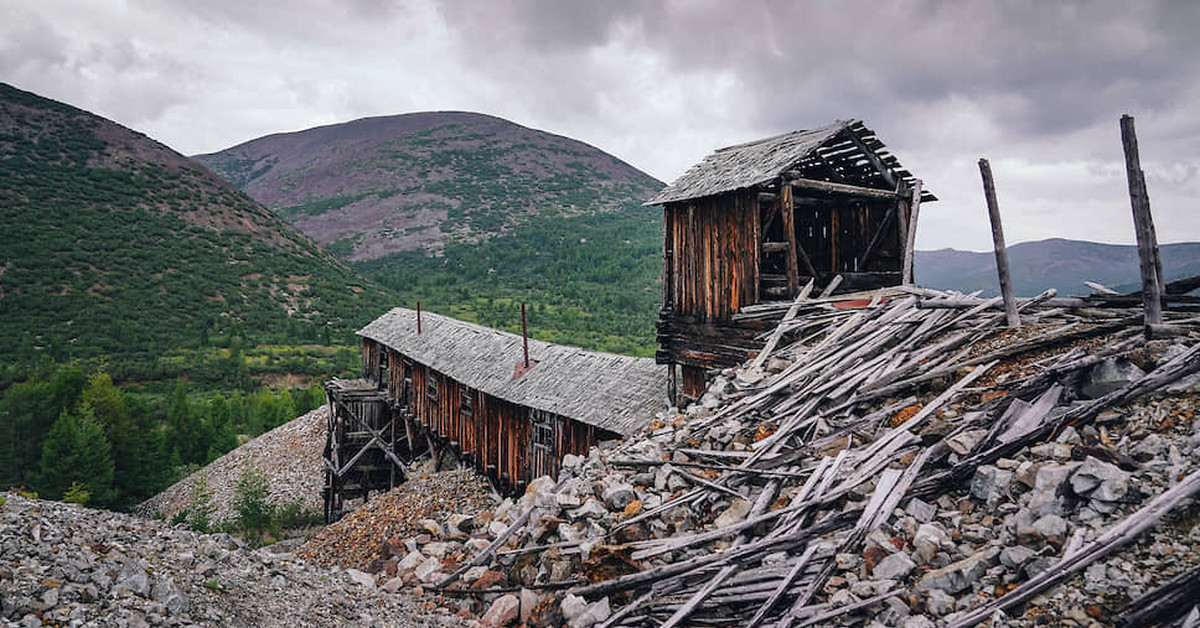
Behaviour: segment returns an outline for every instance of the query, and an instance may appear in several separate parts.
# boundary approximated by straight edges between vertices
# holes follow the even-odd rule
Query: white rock
[[[743,521],[746,517],[750,510],[751,506],[750,502],[744,499],[734,499],[730,506],[716,518],[714,524],[718,529],[727,527]]]

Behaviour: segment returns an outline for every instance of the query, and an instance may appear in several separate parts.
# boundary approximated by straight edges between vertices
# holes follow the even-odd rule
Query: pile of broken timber
[[[723,393],[728,402],[712,416],[690,424],[683,439],[663,435],[665,456],[610,461],[615,466],[649,469],[666,464],[705,469],[709,474],[661,505],[621,521],[610,533],[656,518],[677,507],[704,513],[735,496],[752,504],[742,520],[729,525],[635,542],[631,557],[642,570],[571,589],[570,593],[592,601],[608,596],[616,610],[603,626],[756,625],[790,626],[820,625],[907,591],[904,586],[848,606],[833,607],[819,600],[839,554],[862,553],[864,539],[912,498],[930,497],[963,488],[978,468],[1051,437],[1068,426],[1081,428],[1103,411],[1165,387],[1200,370],[1200,325],[1192,313],[1169,313],[1167,323],[1184,336],[1173,341],[1186,349],[1158,362],[1153,370],[1095,399],[1076,399],[1078,379],[1099,363],[1146,349],[1139,312],[1066,307],[1052,302],[1053,292],[1021,303],[1024,330],[1006,333],[998,301],[912,289],[873,294],[860,308],[842,309],[831,299],[791,303],[761,357],[739,373]],[[1133,540],[1177,504],[1200,492],[1199,473],[1189,476],[1130,515],[1116,528],[1066,552],[1054,567],[949,624],[970,627],[998,610],[1009,611]],[[732,450],[713,445],[732,425],[750,446]],[[964,451],[954,438],[968,431],[987,433]]]

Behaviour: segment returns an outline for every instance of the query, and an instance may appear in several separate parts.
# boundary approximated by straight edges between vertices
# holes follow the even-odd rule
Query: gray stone
[[[734,499],[730,506],[718,516],[714,522],[716,528],[724,528],[740,522],[745,519],[750,510],[751,506],[750,502],[744,499]]]
[[[939,589],[951,594],[955,594],[971,588],[973,584],[979,580],[996,561],[1001,550],[994,548],[988,548],[964,559],[928,573],[923,576],[917,585],[919,590],[927,590]]]
[[[348,580],[354,583],[367,588],[372,589],[376,587],[374,576],[371,575],[356,569],[346,569],[344,572]],[[437,566],[440,568],[440,561]]]
[[[954,597],[939,589],[932,589],[928,593],[925,603],[925,607],[928,612],[936,617],[941,617],[954,612],[956,599]]]
[[[1012,471],[1000,469],[990,465],[981,465],[976,471],[971,483],[970,491],[972,496],[984,502],[990,510],[998,503],[1009,496],[1011,484],[1014,476]]]
[[[441,567],[441,561],[435,558],[429,557],[418,565],[414,570],[414,574],[418,580],[425,582],[429,579],[431,575],[439,571]]]
[[[1093,500],[1105,502],[1117,502],[1128,492],[1129,474],[1114,465],[1099,460],[1089,456],[1079,467],[1071,477],[1071,487],[1077,495],[1089,497]]]
[[[569,594],[561,603],[560,608],[567,623],[572,628],[587,628],[604,621],[612,614],[608,598],[604,597],[594,603],[588,604],[584,598]]]
[[[1065,542],[1068,529],[1068,524],[1063,518],[1057,515],[1049,514],[1041,517],[1032,523],[1031,527],[1035,531],[1045,540],[1059,547]]]
[[[132,592],[141,597],[148,597],[151,593],[151,585],[148,573],[149,564],[142,560],[126,562],[118,574],[114,584],[127,586]]]
[[[1024,546],[1019,545],[1006,548],[1001,552],[999,559],[1001,564],[1011,569],[1015,569],[1026,563],[1036,555],[1035,551]]]
[[[1071,446],[1063,443],[1055,442],[1047,442],[1030,447],[1030,453],[1033,457],[1041,459],[1051,459],[1059,461],[1066,461],[1071,459]]]
[[[421,563],[425,562],[427,557],[417,550],[406,555],[397,565],[398,570],[403,571],[414,571]]]
[[[520,619],[523,624],[528,623],[533,610],[543,599],[541,595],[531,589],[521,588],[519,593],[520,609]]]
[[[975,448],[981,439],[987,434],[987,430],[981,429],[967,430],[946,439],[946,444],[951,450],[960,455],[965,455]]]
[[[481,618],[482,624],[490,628],[498,628],[515,624],[519,617],[520,602],[518,596],[511,594],[505,594],[496,599]]]
[[[609,513],[606,509],[598,500],[590,499],[579,508],[569,511],[569,515],[573,520],[577,520],[587,518],[601,518]]]
[[[1069,463],[1067,464],[1048,464],[1041,467],[1037,472],[1035,483],[1029,499],[1028,507],[1034,515],[1055,514],[1063,514],[1062,489],[1067,480],[1079,465],[1079,463]]]
[[[936,624],[930,619],[924,615],[914,615],[906,618],[901,626],[904,628],[935,628]]]
[[[898,580],[907,577],[916,568],[916,564],[911,560],[907,554],[900,552],[886,557],[878,563],[872,571],[872,577],[878,580]]]
[[[636,496],[634,487],[626,483],[619,481],[608,481],[602,495],[602,497],[609,510],[616,511],[622,511]]]
[[[916,520],[921,523],[927,523],[933,520],[937,512],[937,507],[933,505],[916,498],[911,498],[905,508],[905,512]]]
[[[1080,393],[1083,398],[1090,399],[1098,398],[1115,391],[1134,381],[1145,377],[1145,372],[1127,359],[1123,358],[1108,358],[1095,366],[1088,372],[1080,386]]]

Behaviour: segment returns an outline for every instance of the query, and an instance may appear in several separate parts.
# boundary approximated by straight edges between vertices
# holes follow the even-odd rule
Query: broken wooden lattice
[[[825,623],[912,590],[902,586],[847,606],[833,607],[819,599],[841,553],[862,553],[864,540],[910,499],[938,495],[966,486],[979,467],[1051,438],[1069,426],[1081,428],[1100,413],[1170,385],[1200,370],[1200,324],[1186,312],[1168,311],[1173,357],[1162,357],[1152,371],[1094,399],[1079,399],[1075,391],[1082,376],[1099,363],[1146,350],[1139,318],[1096,299],[1057,300],[1052,292],[1019,302],[1022,330],[1005,332],[998,301],[908,287],[872,293],[867,307],[840,310],[837,299],[799,299],[794,303],[749,308],[740,315],[781,320],[768,345],[773,350],[737,374],[736,399],[709,417],[689,424],[686,439],[671,439],[669,427],[646,436],[661,441],[666,455],[608,460],[612,466],[655,469],[669,464],[692,485],[656,507],[627,517],[607,532],[612,543],[624,528],[644,523],[680,506],[702,513],[734,495],[752,504],[741,521],[724,526],[635,541],[622,547],[641,570],[575,587],[569,592],[592,601],[608,595],[616,611],[602,626],[687,625],[807,626]],[[1138,537],[1174,506],[1200,492],[1200,474],[1192,474],[1080,547],[1067,547],[1058,562],[1010,592],[951,620],[950,626],[971,626],[998,611],[1011,610]],[[709,435],[734,426],[750,447],[730,452]],[[964,451],[958,436],[985,433]],[[558,542],[559,548],[583,545],[587,540]],[[546,549],[531,542],[518,552]]]

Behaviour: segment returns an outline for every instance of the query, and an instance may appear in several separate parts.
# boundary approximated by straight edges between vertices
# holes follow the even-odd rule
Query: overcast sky
[[[992,163],[1009,243],[1058,237],[1130,244],[1134,239],[1117,121],[1122,113],[1134,114],[1160,242],[1200,241],[1197,170],[1200,160],[1200,2],[1112,1],[782,1],[480,0],[476,1],[322,0],[0,0],[0,80],[89,110],[147,134],[185,154],[213,152],[263,135],[372,116],[431,110],[472,110],[586,141],[669,183],[715,148],[846,118],[862,118],[941,201],[922,208],[918,247],[984,250],[991,246],[977,163],[984,156]]]

